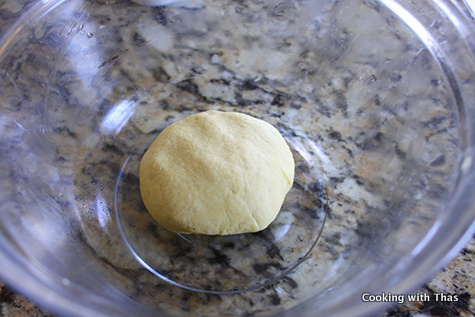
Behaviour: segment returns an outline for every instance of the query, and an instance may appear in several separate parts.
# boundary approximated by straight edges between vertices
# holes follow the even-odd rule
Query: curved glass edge
[[[95,316],[99,317],[116,316],[129,316],[131,317],[139,315],[151,315],[152,311],[147,311],[144,306],[134,307],[136,313],[129,313],[120,307],[126,302],[130,305],[136,305],[133,301],[126,298],[122,298],[115,307],[94,302],[90,300],[86,301],[78,301],[78,297],[68,293],[66,287],[61,291],[56,290],[45,282],[33,273],[37,274],[41,274],[39,271],[32,268],[8,246],[8,240],[4,236],[0,235],[0,263],[2,263],[2,268],[0,275],[3,281],[11,288],[15,291],[25,295],[29,299],[36,303],[47,308],[57,314],[66,316],[79,317]],[[87,298],[87,294],[84,294],[84,298]]]
[[[206,290],[197,288],[181,283],[175,281],[167,277],[156,270],[144,261],[129,242],[120,221],[119,212],[117,208],[118,204],[118,194],[116,190],[114,198],[115,204],[115,215],[119,230],[129,250],[140,264],[151,273],[166,282],[189,291],[204,293],[208,294],[227,295],[238,294],[257,290],[275,283],[282,279],[295,270],[301,264],[311,256],[312,251],[320,239],[324,229],[327,217],[326,213],[324,213],[323,220],[318,233],[308,251],[293,265],[269,279],[269,280],[254,286],[239,290],[230,290],[226,291],[214,290]],[[131,156],[128,156],[124,163],[117,179],[116,187],[118,187],[126,166]]]
[[[450,219],[447,212],[444,218],[438,220],[437,226],[426,235],[426,239],[413,247],[415,251],[403,259],[379,279],[369,279],[360,285],[357,290],[354,289],[346,294],[337,293],[341,297],[326,310],[321,312],[323,316],[367,316],[380,312],[393,303],[376,302],[362,306],[361,297],[350,297],[355,294],[362,294],[369,291],[374,294],[379,294],[383,292],[395,294],[407,294],[416,290],[421,285],[436,274],[441,269],[453,260],[470,239],[475,231],[475,200],[473,196],[473,187],[475,183],[475,171],[471,170],[470,174],[465,176],[463,190],[458,191],[456,197],[462,198],[454,202],[451,206],[447,206],[459,216]],[[314,316],[310,312],[314,311],[319,308],[313,305],[313,300],[312,299],[278,316]],[[441,233],[449,231],[448,230],[459,233],[449,237]],[[470,213],[463,213],[462,210],[470,210]],[[371,276],[371,271],[366,274]],[[371,290],[367,286],[371,284]]]
[[[474,20],[475,18],[475,3],[469,0],[460,0],[462,4],[465,7],[461,10],[465,10]]]
[[[40,18],[56,7],[65,0],[38,0],[22,13],[11,26],[9,26],[7,31],[0,36],[0,56],[4,56],[5,50],[16,35],[26,26],[30,25],[36,20]]]
[[[445,217],[439,220],[439,226],[436,231],[430,232],[431,236],[422,248],[418,248],[420,251],[407,257],[402,265],[396,267],[381,279],[372,281],[377,288],[382,288],[386,284],[385,290],[394,293],[403,293],[413,290],[414,285],[422,283],[444,266],[455,256],[471,237],[475,227],[475,198],[471,187],[475,182],[475,162],[471,162],[467,168],[468,160],[475,157],[475,126],[468,131],[467,149],[460,163],[462,178],[458,189],[453,196],[462,198],[446,208],[461,216],[457,221],[448,219],[448,212],[445,213]],[[28,272],[27,266],[8,247],[7,239],[0,235],[0,260],[3,269],[0,274],[5,282],[35,301],[52,309],[60,314],[65,314],[73,316],[107,316],[112,313],[105,307],[95,307],[89,303],[79,303],[66,295],[54,291],[31,274],[25,275],[25,271]],[[331,306],[334,308],[338,307],[338,315],[329,311],[327,316],[346,315],[364,315],[384,309],[387,304],[383,303],[375,303],[371,305],[362,306],[359,299],[348,300],[348,296],[341,296],[341,301]],[[0,38],[0,53],[8,43],[24,19],[38,14],[37,9],[47,3],[49,11],[63,0],[39,1],[20,17],[10,30]],[[278,316],[296,315],[303,316],[302,307],[311,311],[312,299]],[[475,43],[472,37],[475,33],[474,29],[465,29],[465,39],[472,54],[473,61]],[[475,121],[475,105],[471,104],[464,115],[469,123]],[[400,272],[403,265],[406,274],[404,281],[390,279],[394,272]],[[442,232],[448,229],[458,233],[452,237],[436,236],[435,232]],[[439,6],[444,5],[445,9],[449,8],[456,9],[450,1],[435,1]],[[450,13],[462,20],[467,18],[463,13],[451,11]],[[462,93],[465,100],[470,100],[467,91],[463,89]],[[470,213],[462,213],[461,210],[470,210]],[[9,272],[8,276],[2,272]],[[126,314],[123,310],[119,313]],[[144,316],[148,313],[144,311]],[[358,306],[359,310],[354,309]]]
[[[149,316],[154,313],[144,306],[139,305],[129,298],[124,297],[117,301],[118,305],[115,307],[93,300],[87,300],[78,301],[78,294],[71,294],[65,286],[61,291],[45,282],[49,279],[47,277],[41,278],[43,273],[32,264],[27,263],[27,256],[24,254],[19,254],[11,240],[8,236],[8,230],[0,230],[0,261],[1,265],[0,276],[7,286],[17,292],[22,294],[32,301],[60,315],[83,317],[92,316],[103,317],[120,315],[133,317],[139,315]],[[25,3],[22,13],[16,18],[14,22],[10,23],[5,26],[6,32],[2,32],[0,36],[0,56],[5,56],[5,52],[13,38],[25,27],[33,23],[65,1],[66,0],[37,0]],[[123,308],[127,306],[133,308],[133,313],[129,312]],[[83,294],[83,298],[87,298],[87,294]]]
[[[437,29],[432,34],[430,24],[415,20],[428,32],[429,37],[425,39],[425,44],[435,43],[444,54],[439,57],[450,67],[452,84],[459,93],[455,92],[460,122],[460,130],[464,137],[461,143],[461,155],[457,164],[458,169],[454,178],[454,189],[451,193],[452,200],[441,211],[441,216],[422,241],[413,246],[413,251],[390,269],[378,279],[371,279],[371,272],[367,274],[368,281],[360,280],[361,284],[356,288],[343,294],[338,292],[339,300],[332,300],[332,296],[328,296],[330,305],[322,314],[326,316],[340,316],[344,315],[361,316],[369,315],[382,311],[392,303],[371,303],[371,305],[361,305],[361,298],[350,296],[356,294],[370,291],[376,294],[383,292],[389,292],[393,294],[406,294],[415,290],[453,260],[470,239],[475,231],[475,197],[473,193],[475,186],[475,126],[471,123],[475,122],[475,92],[472,87],[475,82],[475,24],[455,1],[445,0],[437,0],[433,2],[434,10],[448,23],[448,27],[458,35],[457,39],[463,48],[455,52],[450,52],[458,55],[447,57],[445,53],[450,50],[449,44],[440,43],[446,34],[436,34]],[[319,307],[314,307],[312,298],[289,311],[278,315],[283,316],[297,315],[302,316],[312,316],[307,311],[314,311]],[[415,4],[404,1],[382,0],[381,2],[394,4],[405,10]],[[465,73],[464,78],[460,75],[467,71],[471,73],[470,77]]]

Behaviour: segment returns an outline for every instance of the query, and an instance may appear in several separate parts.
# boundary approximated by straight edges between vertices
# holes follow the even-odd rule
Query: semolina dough
[[[271,124],[244,114],[218,111],[208,111],[192,115],[169,126],[160,133],[143,157],[140,166],[140,188],[143,201],[147,209],[156,221],[170,231],[181,233],[191,233],[213,235],[226,235],[255,232],[265,229],[276,217],[293,182],[294,174],[294,162],[291,151],[282,136]]]

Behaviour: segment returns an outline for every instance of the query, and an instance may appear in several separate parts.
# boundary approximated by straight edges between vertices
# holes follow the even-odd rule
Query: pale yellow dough
[[[285,198],[293,183],[294,173],[294,161],[290,150],[286,142],[277,130],[271,124],[244,114],[218,111],[208,111],[192,115],[169,126],[160,133],[143,157],[140,166],[140,189],[145,206],[156,221],[170,231],[181,233],[192,233],[212,235],[226,235],[255,232],[265,229],[277,216]]]

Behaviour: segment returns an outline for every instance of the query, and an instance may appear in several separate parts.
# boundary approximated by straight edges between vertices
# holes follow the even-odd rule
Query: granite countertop
[[[471,316],[475,315],[475,238],[472,239],[454,260],[446,267],[440,271],[435,278],[423,285],[419,290],[413,293],[425,293],[429,295],[429,300],[423,301],[407,302],[390,306],[386,311],[377,316],[416,316],[420,317],[429,316]],[[45,309],[30,301],[20,294],[16,293],[0,280],[0,316],[11,317],[46,317],[55,316]],[[450,295],[455,300],[455,295],[459,299],[455,301],[449,301],[446,297],[443,301],[440,295],[436,296],[436,294]]]
[[[392,15],[380,18],[381,8],[368,0],[351,7],[337,0],[317,9],[312,1],[229,1],[221,2],[190,0],[179,6],[150,8],[141,1],[103,1],[67,2],[63,10],[72,14],[70,20],[52,9],[32,30],[27,29],[19,42],[12,41],[10,55],[2,61],[16,71],[1,73],[6,83],[4,89],[9,116],[2,123],[10,136],[6,157],[16,173],[11,196],[37,181],[42,186],[37,195],[45,199],[40,201],[17,198],[25,205],[20,216],[37,225],[30,228],[34,234],[43,229],[37,245],[54,245],[54,255],[68,253],[72,242],[77,247],[72,257],[58,260],[52,257],[48,267],[60,280],[61,287],[98,282],[97,288],[112,287],[124,298],[178,315],[228,316],[278,313],[309,298],[313,292],[321,291],[320,302],[332,296],[331,287],[341,272],[345,276],[362,272],[351,284],[394,269],[394,263],[409,253],[408,245],[422,239],[437,215],[451,183],[452,172],[457,161],[459,133],[449,84],[426,46]],[[143,206],[139,192],[137,169],[141,155],[156,135],[169,124],[191,114],[210,109],[242,112],[266,120],[278,128],[290,145],[296,162],[295,183],[274,225],[260,234],[236,237],[200,237],[171,234],[151,221]],[[389,307],[381,316],[469,316],[475,314],[475,243],[472,239],[453,262],[419,290],[421,298]],[[35,305],[0,282],[0,316],[51,316],[49,312]],[[6,29],[33,1],[12,1],[0,8],[0,30]],[[223,286],[230,294],[200,293],[176,287],[157,277],[154,267],[178,284],[192,282],[206,292]],[[252,288],[255,279],[270,280],[282,272],[290,273],[270,287]],[[42,112],[49,125],[38,128],[37,112]],[[50,258],[29,248],[33,257]],[[45,207],[44,215],[30,211]]]

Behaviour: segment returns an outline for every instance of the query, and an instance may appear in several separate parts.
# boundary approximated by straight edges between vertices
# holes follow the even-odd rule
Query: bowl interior
[[[99,311],[124,314],[143,313],[224,315],[280,313],[311,298],[323,312],[343,301],[357,298],[362,287],[371,290],[370,275],[389,280],[385,273],[402,264],[439,219],[454,187],[465,133],[460,127],[460,101],[439,47],[418,26],[424,26],[424,16],[418,20],[400,4],[392,1],[347,3],[328,1],[181,1],[157,7],[129,1],[72,1],[54,1],[34,7],[4,38],[0,52],[1,147],[2,171],[2,233],[27,265],[52,290],[88,304]],[[138,166],[142,155],[163,128],[189,115],[211,109],[242,112],[272,123],[287,140],[296,161],[295,182],[275,223],[260,233],[223,237],[173,234],[160,227],[147,213],[140,198]],[[392,277],[403,280],[404,273]]]

